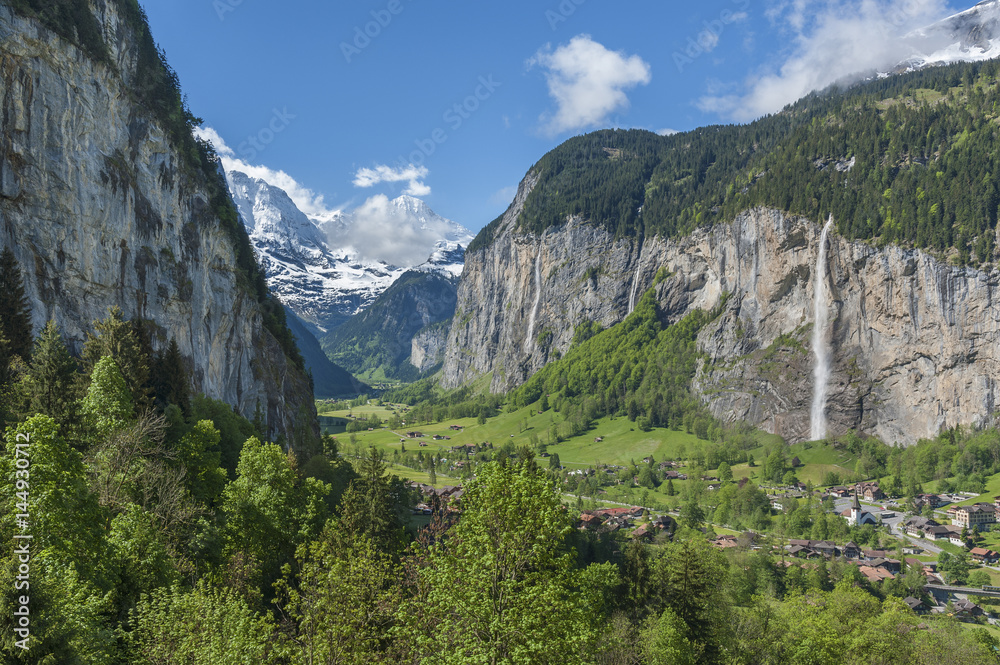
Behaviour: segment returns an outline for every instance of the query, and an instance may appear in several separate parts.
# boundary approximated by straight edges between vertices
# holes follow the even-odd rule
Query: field
[[[558,455],[562,466],[570,470],[606,465],[625,466],[651,456],[656,460],[680,459],[708,443],[685,431],[657,428],[645,433],[625,417],[603,417],[585,434],[558,443],[550,442],[550,427],[563,419],[551,410],[541,413],[529,408],[501,414],[480,424],[473,418],[450,420],[429,424],[407,424],[394,431],[384,428],[347,435],[346,424],[352,419],[366,419],[374,414],[386,421],[397,413],[405,421],[408,406],[386,405],[373,401],[365,405],[346,410],[329,410],[318,404],[324,429],[340,438],[344,449],[359,450],[374,444],[392,461],[394,453],[420,451],[447,459],[455,454],[452,449],[463,445],[490,443],[497,447],[509,442],[518,447],[535,448],[537,443],[545,444],[548,455]],[[819,486],[828,472],[833,471],[843,476],[852,472],[856,459],[848,453],[822,444],[808,442],[789,447],[788,458],[798,457],[802,465],[795,470],[798,479]],[[665,483],[656,490],[621,485],[609,487],[602,496],[608,500],[634,504],[647,503],[651,497],[661,502],[667,500]],[[757,437],[759,447],[750,451],[755,460],[754,468],[744,464],[733,465],[733,478],[747,477],[759,483],[767,446],[780,439],[760,432]],[[428,483],[427,473],[396,464],[392,472],[417,482]],[[459,480],[438,474],[438,484],[457,484]],[[673,481],[674,490],[680,492],[687,481]],[[420,438],[407,438],[410,431],[422,434]],[[539,465],[547,465],[549,460],[538,456]],[[706,469],[706,473],[714,476],[716,469]]]

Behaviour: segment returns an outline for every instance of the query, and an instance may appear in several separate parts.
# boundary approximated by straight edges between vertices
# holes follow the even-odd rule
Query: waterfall
[[[829,231],[833,223],[832,214],[822,231],[815,272],[814,307],[814,325],[812,339],[812,349],[815,356],[814,375],[814,392],[811,413],[811,440],[818,440],[824,438],[827,430],[825,413],[830,373],[831,354],[828,341],[829,313],[828,303],[829,297],[828,289],[827,248]]]
[[[628,314],[630,314],[634,311],[636,304],[636,298],[642,263],[642,239],[640,236],[638,251],[636,259],[637,265],[630,291],[628,310]]]
[[[534,328],[541,297],[542,282],[541,277],[541,257],[542,243],[540,239],[535,261],[535,279],[536,289],[534,303],[530,314],[527,335],[524,345],[524,352],[529,354],[533,351],[535,346],[534,333]]]

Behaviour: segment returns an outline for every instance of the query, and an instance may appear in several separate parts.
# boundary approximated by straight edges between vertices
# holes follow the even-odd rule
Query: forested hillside
[[[698,226],[728,220],[753,206],[768,206],[817,220],[833,214],[841,234],[852,239],[868,239],[943,250],[955,247],[960,262],[980,263],[992,259],[1000,193],[996,181],[1000,80],[1000,64],[990,62],[934,68],[810,95],[777,114],[740,126],[714,126],[666,137],[639,130],[606,130],[571,139],[545,156],[531,170],[539,179],[520,216],[520,227],[536,234],[575,215],[610,228],[617,235],[685,235]],[[489,244],[500,220],[482,230],[470,252]]]

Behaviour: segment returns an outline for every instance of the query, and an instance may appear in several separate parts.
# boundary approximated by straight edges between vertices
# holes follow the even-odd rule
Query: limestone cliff
[[[576,326],[588,320],[612,326],[628,314],[636,297],[654,285],[658,271],[657,298],[673,321],[694,308],[710,309],[728,292],[725,312],[701,331],[698,348],[706,354],[693,385],[715,415],[725,421],[746,420],[794,442],[808,438],[812,380],[809,344],[819,228],[814,222],[761,208],[679,240],[615,238],[603,229],[572,219],[538,237],[518,232],[515,220],[534,181],[529,175],[487,247],[468,252],[446,354],[442,383],[451,388],[492,372],[493,391],[512,389],[569,347]],[[993,300],[1000,274],[953,267],[923,252],[847,241],[832,234],[829,255],[834,370],[828,412],[831,434],[852,428],[907,445],[949,426],[991,422],[999,398],[995,377],[1000,369],[1000,306]]]
[[[33,20],[0,5],[0,245],[11,247],[24,270],[36,331],[50,318],[58,323],[72,348],[78,351],[93,320],[104,317],[109,307],[120,306],[127,316],[151,320],[158,348],[174,336],[193,371],[194,389],[232,405],[249,418],[260,405],[272,434],[288,434],[312,421],[315,414],[308,377],[288,360],[276,338],[265,328],[262,308],[238,267],[238,247],[224,229],[209,194],[192,174],[162,125],[134,100],[139,49],[134,27],[119,14],[116,2],[95,2],[92,7],[109,53],[105,61],[99,61]]]

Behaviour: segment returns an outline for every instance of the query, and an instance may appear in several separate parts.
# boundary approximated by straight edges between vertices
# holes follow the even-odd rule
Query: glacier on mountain
[[[365,211],[340,211],[313,219],[299,209],[284,190],[239,171],[226,173],[230,189],[273,292],[317,334],[329,331],[364,309],[408,269],[441,273],[453,277],[461,275],[465,249],[474,237],[469,230],[436,214],[421,200],[407,195],[387,202],[378,209],[384,214],[375,220]],[[367,234],[390,232],[397,238],[420,238],[428,243],[426,261],[414,266],[384,260],[352,245],[363,241]]]

